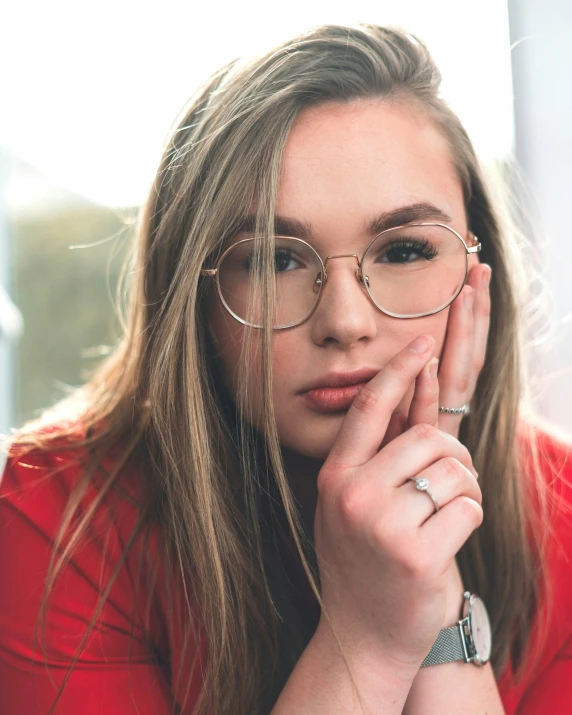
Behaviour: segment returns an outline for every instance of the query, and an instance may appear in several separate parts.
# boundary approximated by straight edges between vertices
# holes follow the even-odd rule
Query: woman
[[[12,438],[1,491],[0,700],[2,713],[354,713],[536,713],[567,704],[572,594],[565,564],[572,533],[566,508],[572,467],[567,442],[525,412],[521,371],[519,270],[508,232],[503,232],[469,141],[457,118],[438,96],[439,73],[421,42],[399,31],[364,24],[317,27],[255,60],[227,65],[200,89],[173,132],[150,196],[141,213],[130,273],[132,280],[124,337],[83,388]],[[457,660],[448,661],[435,640],[452,627]],[[474,644],[455,627],[471,607]],[[492,650],[490,657],[483,603],[491,620]]]

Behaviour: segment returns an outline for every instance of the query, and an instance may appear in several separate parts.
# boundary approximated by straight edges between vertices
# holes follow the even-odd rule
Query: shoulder
[[[522,423],[518,434],[520,454],[526,493],[532,504],[532,512],[537,514],[544,522],[539,532],[544,532],[546,540],[558,536],[572,538],[572,436],[552,425],[540,420],[534,422]]]
[[[67,508],[76,512],[76,518],[91,511],[96,512],[100,518],[93,521],[104,528],[103,517],[111,518],[112,514],[120,515],[121,519],[115,521],[115,526],[124,531],[134,522],[141,505],[143,478],[131,464],[124,468],[120,477],[114,482],[126,498],[112,498],[114,491],[105,489],[115,465],[114,455],[110,454],[99,460],[86,447],[73,445],[73,438],[67,442],[60,440],[49,450],[32,447],[23,453],[20,449],[10,449],[5,457],[0,474],[0,509],[7,514],[12,513],[14,518],[26,519],[28,523],[51,540],[56,536]],[[41,430],[44,434],[52,431],[48,427]],[[78,503],[70,504],[73,494]]]
[[[555,586],[558,603],[569,608],[569,616],[572,631],[572,568],[562,569],[564,563],[572,567],[572,436],[544,422],[537,422],[527,424],[519,434],[525,489],[529,502],[530,519],[534,521],[537,544],[545,560],[551,586]]]
[[[544,470],[552,471],[555,465],[569,471],[572,467],[572,435],[559,427],[535,415],[534,418],[521,419],[517,431],[517,436],[523,457],[527,460],[532,459],[534,448],[538,450]]]
[[[533,547],[540,555],[552,584],[564,583],[565,574],[561,572],[562,563],[572,563],[572,436],[537,417],[534,421],[521,422],[517,434],[521,484],[527,515],[525,525]],[[572,579],[568,596],[572,616]]]
[[[88,450],[63,444],[53,452],[35,448],[19,457],[13,450],[8,452],[0,480],[0,572],[5,576],[0,594],[0,632],[24,648],[33,643],[33,630],[39,614],[50,569],[61,560],[61,570],[50,594],[49,617],[55,619],[54,637],[47,644],[55,658],[68,660],[81,642],[81,638],[103,595],[110,585],[108,596],[101,613],[101,623],[105,622],[106,637],[94,638],[87,644],[88,657],[103,657],[102,647],[111,658],[127,656],[129,643],[117,635],[133,633],[140,646],[138,656],[149,657],[149,648],[142,646],[159,626],[151,620],[145,622],[141,615],[148,604],[141,602],[139,591],[143,590],[147,561],[157,548],[157,535],[154,531],[146,544],[137,540],[127,554],[125,548],[135,531],[140,513],[137,484],[139,476],[132,469],[120,482],[121,490],[106,488],[106,481],[115,461],[111,456],[99,462],[92,460]],[[57,631],[67,634],[65,639],[57,637]],[[94,461],[92,473],[88,466]]]
[[[507,713],[519,712],[536,713],[539,698],[548,705],[549,699],[555,711],[560,712],[559,707],[572,696],[572,670],[554,687],[555,673],[559,672],[564,664],[570,669],[572,650],[572,436],[539,419],[520,424],[518,439],[524,484],[530,517],[529,534],[540,557],[548,582],[541,587],[532,627],[531,638],[527,648],[528,652],[541,654],[533,673],[528,668],[519,683],[514,683],[512,671],[509,666],[498,683]]]
[[[164,592],[168,574],[163,571],[163,535],[157,524],[149,522],[140,537],[132,538],[142,512],[144,475],[129,461],[119,470],[117,455],[109,454],[90,472],[91,456],[88,450],[63,444],[52,452],[36,448],[19,456],[9,451],[0,478],[0,571],[3,580],[0,590],[0,710],[4,713],[47,711],[67,670],[78,656],[67,687],[69,698],[62,696],[62,712],[116,712],[167,713],[177,692],[171,680],[172,662],[181,661],[183,630],[166,626],[170,600]],[[50,569],[61,561],[62,567],[50,589],[46,615],[47,631],[37,631]],[[189,698],[195,702],[201,689],[200,670],[194,670]],[[81,539],[60,539],[62,526],[68,525],[65,535],[84,525]],[[117,470],[116,489],[109,488],[109,475]],[[183,643],[192,654],[193,643]],[[33,693],[27,686],[34,680]],[[182,684],[184,692],[190,678]]]

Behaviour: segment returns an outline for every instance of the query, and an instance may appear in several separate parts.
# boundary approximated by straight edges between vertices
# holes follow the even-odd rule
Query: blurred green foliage
[[[50,406],[66,394],[66,386],[78,386],[87,379],[88,372],[101,358],[102,346],[112,346],[120,335],[120,326],[115,305],[116,288],[123,261],[131,244],[136,211],[132,209],[117,211],[98,206],[86,205],[57,213],[15,218],[11,221],[13,281],[13,299],[24,316],[24,332],[15,350],[15,414],[14,427],[19,427],[26,420],[37,416],[43,408]]]

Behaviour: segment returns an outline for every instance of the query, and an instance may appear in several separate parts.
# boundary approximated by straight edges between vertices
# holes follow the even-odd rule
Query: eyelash
[[[415,251],[423,258],[427,260],[433,259],[438,253],[438,249],[433,246],[427,239],[405,239],[401,238],[390,243],[383,247],[385,255],[396,249],[401,250]],[[276,253],[276,257],[288,258],[290,260],[297,260],[296,255],[287,249],[278,249]]]
[[[396,248],[401,249],[412,249],[418,251],[422,257],[428,260],[432,259],[438,254],[438,250],[426,239],[421,240],[415,239],[401,239],[390,243],[384,247],[386,253]]]

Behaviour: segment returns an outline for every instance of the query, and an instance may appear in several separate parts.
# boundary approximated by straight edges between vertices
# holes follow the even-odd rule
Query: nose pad
[[[313,291],[316,295],[321,290],[322,282],[326,283],[322,279],[322,274],[320,271],[317,275],[315,280],[313,284]]]
[[[357,268],[359,269],[356,269],[356,277],[358,281],[362,287],[369,287],[369,278],[368,276],[363,274],[361,268]]]

